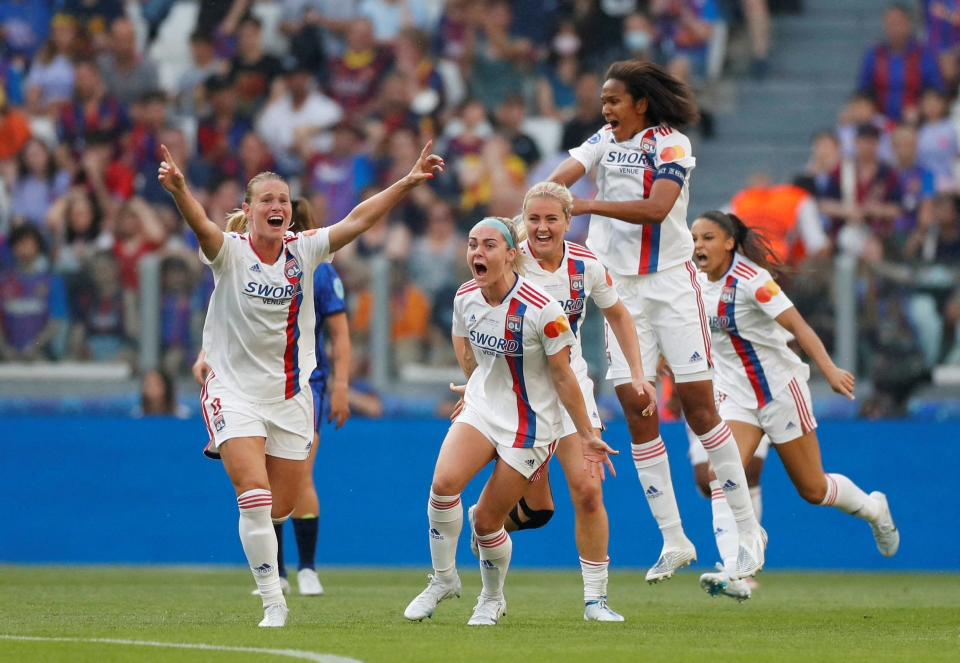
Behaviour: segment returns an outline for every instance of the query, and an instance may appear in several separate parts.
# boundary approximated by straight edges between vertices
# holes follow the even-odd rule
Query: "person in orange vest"
[[[747,187],[731,200],[731,210],[750,227],[756,229],[767,237],[778,259],[787,265],[796,265],[810,257],[830,252],[830,242],[824,230],[814,197],[805,190],[791,184],[776,184],[765,174],[759,173],[751,176]]]

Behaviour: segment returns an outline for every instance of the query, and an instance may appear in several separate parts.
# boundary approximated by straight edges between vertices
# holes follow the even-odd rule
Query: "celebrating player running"
[[[261,627],[284,627],[288,612],[277,568],[277,542],[271,518],[286,519],[294,509],[307,468],[306,461],[313,438],[313,399],[307,382],[315,366],[313,288],[313,274],[318,263],[330,261],[333,253],[373,226],[416,187],[444,171],[443,159],[431,153],[429,141],[411,171],[393,185],[355,207],[345,219],[330,227],[298,234],[288,233],[292,212],[289,185],[278,175],[266,171],[249,180],[241,209],[248,218],[248,234],[225,233],[209,219],[164,145],[158,177],[199,240],[201,260],[212,268],[215,280],[203,333],[210,369],[202,393],[203,416],[236,492],[240,515],[240,538],[265,609]]]

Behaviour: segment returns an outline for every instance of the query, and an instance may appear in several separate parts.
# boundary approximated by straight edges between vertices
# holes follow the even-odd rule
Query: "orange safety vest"
[[[777,257],[785,263],[794,263],[806,256],[802,241],[798,241],[795,231],[800,206],[808,200],[810,195],[807,191],[792,185],[786,184],[763,188],[747,189],[736,195],[732,202],[732,211],[743,220],[745,224],[765,236],[769,241]]]

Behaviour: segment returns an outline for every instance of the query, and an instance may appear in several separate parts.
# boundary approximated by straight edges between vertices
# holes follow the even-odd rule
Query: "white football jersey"
[[[796,376],[806,380],[809,376],[809,368],[787,345],[790,335],[774,318],[794,306],[769,272],[739,253],[735,253],[733,262],[727,273],[716,282],[710,282],[702,271],[698,274],[713,339],[712,353],[716,369],[714,383],[717,389],[742,407],[761,408],[771,402]]]
[[[689,260],[694,248],[686,217],[689,198],[689,180],[696,163],[689,139],[682,133],[663,125],[645,129],[629,140],[618,144],[608,124],[568,154],[586,167],[587,173],[596,168],[597,200],[621,202],[648,198],[655,180],[663,178],[670,179],[681,186],[681,192],[670,212],[661,224],[633,224],[595,214],[591,217],[587,245],[615,275],[644,275],[664,270]]]
[[[222,249],[212,262],[200,251],[201,260],[212,268],[215,281],[204,326],[203,341],[208,363],[225,386],[253,402],[270,403],[292,398],[306,385],[316,364],[315,347],[315,312],[313,304],[313,273],[318,263],[332,260],[328,228],[298,234],[288,233],[283,240],[283,253],[273,265],[262,262],[253,249],[247,234],[225,233]]]
[[[619,297],[607,272],[595,254],[579,244],[565,241],[564,255],[559,268],[554,272],[549,272],[540,266],[527,241],[521,243],[521,250],[529,256],[525,276],[561,304],[577,342],[571,348],[571,366],[580,381],[588,377],[588,367],[582,355],[580,330],[586,315],[586,299],[591,297],[600,309],[610,308],[619,301]]]
[[[523,448],[546,446],[559,438],[562,407],[550,376],[547,358],[577,343],[559,303],[525,278],[519,276],[515,285],[499,306],[492,306],[486,302],[477,284],[472,280],[462,285],[455,296],[452,332],[456,336],[468,339],[478,364],[467,383],[465,398],[472,408],[488,419],[488,425],[513,435],[513,446]]]

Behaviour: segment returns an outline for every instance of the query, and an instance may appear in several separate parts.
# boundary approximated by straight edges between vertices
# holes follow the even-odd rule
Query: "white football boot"
[[[471,626],[492,626],[498,624],[502,616],[506,615],[506,602],[504,597],[492,598],[488,598],[481,595],[474,610],[472,615],[467,624]]]
[[[885,494],[878,491],[871,492],[869,496],[881,505],[881,512],[877,520],[870,525],[879,551],[885,557],[892,557],[898,552],[900,541],[900,535],[895,523]]]
[[[283,603],[276,603],[265,607],[264,612],[264,616],[262,620],[258,625],[262,628],[281,628],[285,626],[288,618],[288,607]]]
[[[449,598],[461,596],[462,586],[459,576],[455,576],[455,583],[445,583],[431,573],[428,577],[429,581],[427,587],[416,597],[410,603],[404,611],[404,618],[413,621],[421,621],[432,616],[439,603]]]
[[[322,585],[315,570],[309,568],[305,568],[298,571],[297,580],[298,591],[300,595],[307,596],[323,596],[324,590]]]
[[[761,526],[754,534],[740,537],[740,541],[735,571],[730,576],[736,579],[744,579],[755,575],[761,571],[765,564],[765,549],[767,545],[768,538],[765,530]]]
[[[612,622],[625,622],[624,617],[614,611],[608,606],[606,596],[600,599],[589,601],[585,603],[584,618],[585,621]]]
[[[284,595],[288,595],[291,591],[291,587],[289,581],[286,577],[281,576],[280,578],[281,590]],[[251,591],[251,595],[256,596],[260,596],[260,592],[258,588],[256,588]]]
[[[663,548],[660,557],[654,566],[649,569],[646,575],[646,582],[653,584],[670,579],[678,569],[688,566],[697,560],[696,550],[692,543],[684,537],[685,545],[679,547]]]
[[[716,564],[717,572],[705,573],[701,575],[699,583],[701,588],[712,597],[726,596],[741,602],[751,599],[752,591],[747,580],[738,580],[730,578],[721,564]]]

